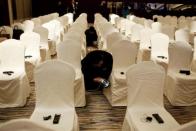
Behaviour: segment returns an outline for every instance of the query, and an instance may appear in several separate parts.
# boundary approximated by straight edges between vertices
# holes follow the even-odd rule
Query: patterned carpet
[[[111,107],[108,102],[104,95],[100,91],[96,91],[94,92],[86,92],[87,102],[87,106],[82,108],[76,108],[77,113],[79,118],[80,128],[81,131],[120,131],[122,126],[123,121],[126,109],[125,107]],[[33,111],[35,106],[35,96],[34,87],[32,84],[31,89],[32,87],[32,92],[29,98],[25,107],[16,108],[12,108],[0,109],[0,123],[5,122],[12,119],[21,118],[29,118]],[[184,107],[174,107],[170,105],[167,99],[165,99],[165,107],[180,124],[186,123],[193,120],[196,120],[196,106]]]

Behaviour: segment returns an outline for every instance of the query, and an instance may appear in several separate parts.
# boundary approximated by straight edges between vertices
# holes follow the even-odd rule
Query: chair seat
[[[126,69],[116,69],[118,70],[113,70],[113,75],[115,80],[122,81],[123,83],[126,82]],[[120,81],[120,83],[121,83],[121,82]]]
[[[44,124],[52,127],[58,131],[72,131],[73,129],[75,112],[74,108],[72,109],[73,108],[67,109],[65,106],[65,109],[61,108],[62,109],[57,108],[59,109],[48,109],[50,108],[44,109],[38,109],[34,110],[33,114],[32,114],[30,119],[34,121],[39,122],[42,124]],[[58,124],[53,124],[53,121],[55,114],[61,114],[60,119]],[[44,115],[45,116],[48,116],[51,115],[51,119],[47,120],[43,120]],[[65,129],[67,130],[62,130]]]
[[[196,87],[195,89],[196,81],[196,73],[192,71],[190,75],[182,74],[181,74],[177,72],[169,72],[167,76],[167,81],[166,86],[168,87],[170,87],[165,89],[165,93],[168,99],[171,103],[173,105],[183,106],[196,105]],[[175,83],[177,84],[174,84]]]
[[[33,64],[34,65],[38,64],[39,63],[41,59],[40,56],[38,56],[34,54],[26,54],[24,55],[28,58],[25,58],[25,62],[28,62]],[[27,57],[30,56],[32,57]]]
[[[44,49],[48,50],[49,48],[48,43],[42,42],[40,42],[40,49]]]
[[[6,81],[15,79],[19,78],[19,80],[21,76],[22,78],[25,74],[26,75],[24,70],[20,69],[9,68],[3,67],[5,68],[1,68],[0,71],[0,81]],[[2,73],[5,71],[11,71],[15,72],[10,74],[12,75],[4,74]]]
[[[0,104],[0,108],[15,107],[19,107],[24,106],[26,102],[26,98],[29,96],[30,92],[30,88],[28,83],[29,83],[25,72],[24,70],[9,68],[1,68],[0,71]],[[3,71],[11,71],[15,72],[11,74],[12,75],[4,74],[3,75]]]
[[[129,124],[130,126],[134,126],[132,128],[137,130],[138,131],[170,131],[179,127],[179,125],[173,117],[163,108],[153,108],[145,109],[145,107],[140,107],[138,108],[128,109],[127,112],[125,119]],[[153,116],[151,115],[155,113],[158,113],[161,117],[165,123],[159,124]],[[147,117],[148,116],[152,117],[152,120],[151,122],[146,122],[145,118]],[[136,124],[137,126],[137,127],[135,126]]]

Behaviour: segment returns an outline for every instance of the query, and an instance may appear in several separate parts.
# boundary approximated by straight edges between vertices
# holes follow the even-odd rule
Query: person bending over
[[[82,73],[84,74],[85,86],[86,90],[101,90],[105,87],[107,87],[109,86],[109,82],[108,80],[112,70],[113,60],[112,55],[109,53],[105,51],[100,50],[96,50],[87,54],[87,56],[81,61],[82,67]]]

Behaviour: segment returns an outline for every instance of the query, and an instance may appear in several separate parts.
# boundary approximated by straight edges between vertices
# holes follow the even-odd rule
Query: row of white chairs
[[[126,106],[127,104],[127,90],[126,79],[125,75],[127,68],[131,65],[136,63],[136,59],[138,50],[138,46],[137,44],[126,39],[119,32],[112,24],[107,21],[105,21],[103,17],[101,15],[97,14],[96,13],[97,17],[95,15],[95,21],[94,25],[97,33],[100,39],[99,40],[99,44],[100,44],[104,45],[99,47],[101,50],[105,50],[111,53],[113,57],[113,67],[112,72],[110,77],[111,87],[109,88],[104,89],[103,92],[106,97],[112,106]]]
[[[137,55],[133,60],[140,59],[136,63],[143,61],[150,60],[154,61],[158,64],[162,65],[168,73],[166,85],[166,89],[165,94],[168,98],[172,105],[179,106],[188,106],[195,105],[196,99],[195,93],[194,86],[192,86],[196,80],[195,74],[191,69],[193,58],[193,54],[191,46],[185,41],[181,40],[174,42],[176,44],[169,44],[169,37],[162,33],[156,33],[151,35],[146,32],[141,38],[147,39],[149,45],[142,49],[140,45],[145,43],[140,43],[137,49],[135,49]],[[119,79],[115,80],[122,85],[114,91],[108,91],[107,93],[111,95],[110,97],[107,97],[113,106],[122,105],[120,106],[126,105],[126,93],[127,93],[126,89],[127,87],[122,84],[126,85],[125,80],[126,77],[119,74]],[[131,54],[135,51],[129,51],[130,56],[126,55],[126,49],[122,47],[118,49],[120,53],[118,54],[118,58],[122,58],[116,63],[121,66],[117,67],[115,65],[115,55],[113,55],[114,59],[114,66],[113,71],[117,70],[120,72],[125,72],[126,70],[125,66],[121,65],[121,63],[126,63],[130,62],[126,67],[131,65],[132,58],[136,55]],[[116,32],[111,33],[113,29],[111,28],[107,30],[109,35],[105,37],[106,41],[107,47],[114,47],[120,46],[122,40],[124,40],[120,33]],[[179,71],[184,69],[192,71],[190,76],[184,76],[183,74],[179,74]],[[112,87],[118,87],[116,82],[114,82],[113,73],[111,76],[111,88],[106,90],[110,90],[115,89]],[[116,97],[118,105],[111,102],[112,96]],[[174,50],[179,50],[176,52],[170,50],[174,47]],[[185,87],[191,89],[188,91],[186,91]],[[133,41],[128,43],[133,46]],[[183,50],[187,51],[187,53],[183,54]],[[109,24],[103,20],[102,25],[104,23]],[[184,88],[183,83],[187,83]],[[123,99],[119,100],[124,95]],[[179,47],[175,45],[181,45]],[[118,94],[124,94],[121,96]],[[172,57],[174,54],[175,58]],[[177,79],[179,81],[174,81]],[[107,50],[110,51],[110,48]],[[181,61],[180,63],[177,61]],[[99,30],[96,31],[100,32]],[[121,101],[124,100],[124,102]],[[139,53],[138,51],[139,48]],[[169,49],[169,54],[168,52]],[[114,54],[116,53],[111,53]]]
[[[87,15],[82,13],[79,17],[68,30],[68,33],[72,34],[76,38],[73,39],[65,35],[63,42],[57,45],[58,55],[59,60],[49,61],[43,63],[36,66],[34,70],[35,81],[36,93],[36,106],[34,111],[30,119],[53,128],[58,131],[67,130],[72,130],[76,131],[79,130],[78,121],[77,115],[75,111],[75,106],[81,107],[86,105],[85,94],[84,82],[81,70],[80,64],[82,51],[81,46],[86,43],[82,40],[84,39],[78,41],[78,36],[80,39],[87,27]],[[7,104],[5,107],[10,107],[23,106],[26,102],[26,97],[28,97],[30,92],[30,87],[26,85],[19,86],[19,84],[23,83],[19,80],[12,84],[18,85],[13,92],[8,91],[9,95],[13,95],[13,96],[8,99],[6,93],[6,99],[2,98],[1,100]],[[19,41],[10,39],[5,41],[0,45],[0,49],[5,50],[0,56],[4,56],[1,58],[2,62],[2,63],[7,62],[7,59],[5,61],[2,58],[7,58],[7,56],[4,52],[10,51],[14,52],[15,47],[20,46],[21,50],[19,50],[21,55],[15,59],[19,61],[19,57],[24,59],[24,44],[21,44]],[[57,125],[52,124],[52,120],[44,121],[42,118],[51,115],[53,119],[54,114],[61,114],[60,123]],[[21,35],[21,40],[23,37],[27,40],[31,40],[34,42],[36,42],[38,38],[33,37],[33,35],[38,36],[36,33],[29,31]],[[16,72],[14,69],[18,70],[19,66],[11,68],[7,71],[13,71],[13,74],[10,75],[18,78],[19,75],[15,76]],[[13,64],[13,57],[10,58],[8,63]],[[25,67],[24,66],[24,61],[20,60],[19,63],[23,65],[20,67]],[[20,93],[21,98],[18,95],[14,95],[16,91]],[[2,67],[7,67],[10,65],[1,64]],[[27,34],[31,34],[28,38],[23,36]],[[23,73],[24,77],[26,77],[25,72],[23,68]],[[14,101],[12,100],[18,98],[16,99],[20,101]],[[81,34],[75,35],[75,33],[81,33]],[[12,101],[14,105],[10,105]],[[2,74],[4,75],[8,75],[10,74]],[[5,70],[3,68],[2,72]],[[13,85],[9,86],[12,87]]]
[[[30,28],[34,30],[29,30],[24,32],[20,37],[20,40],[9,39],[2,42],[0,46],[2,50],[6,50],[1,52],[1,57],[0,59],[1,63],[0,65],[2,70],[1,79],[2,88],[1,92],[4,92],[5,95],[1,96],[1,108],[12,107],[24,106],[26,102],[26,97],[29,96],[30,91],[29,82],[34,82],[34,68],[40,64],[41,62],[40,51],[41,49],[41,56],[43,55],[48,59],[50,59],[50,55],[51,55],[48,50],[48,30],[45,28],[41,26]],[[14,55],[8,56],[10,52],[14,53],[15,48],[21,48],[20,51],[24,54],[18,55]],[[3,74],[3,71],[13,71],[14,73],[10,75],[8,74]],[[15,62],[20,63],[21,67],[17,66],[19,65],[18,63],[16,66],[10,65]],[[13,44],[20,45],[22,46],[20,47],[16,46]],[[82,104],[78,106],[83,106],[86,104]],[[42,48],[44,48],[44,52],[42,52]],[[18,71],[16,70],[20,70],[19,74],[17,73]],[[86,24],[80,23],[81,25],[85,25]],[[9,95],[14,96],[9,98]],[[84,103],[83,100],[79,99],[83,102],[80,103]],[[14,93],[14,92],[18,92],[19,93]],[[18,54],[17,52],[14,54]],[[16,94],[15,95],[11,95],[12,94]],[[27,77],[28,79],[25,78]]]
[[[77,131],[79,130],[79,125],[77,115],[74,108],[74,88],[69,88],[74,86],[75,72],[73,66],[68,63],[64,62],[60,60],[52,60],[44,62],[35,68],[36,91],[36,106],[33,113],[30,118],[30,120],[26,119],[13,120],[1,125],[0,126],[0,130],[4,131],[15,130],[30,130],[51,131],[68,131],[72,130]],[[149,130],[150,131],[189,131],[194,131],[196,125],[195,121],[180,126],[174,118],[165,110],[163,102],[164,83],[166,74],[163,67],[154,63],[155,62],[144,62],[130,66],[126,74],[126,81],[128,85],[128,104],[126,113],[122,128],[123,131],[130,131],[134,130],[143,131]],[[58,124],[53,124],[54,114],[61,114],[60,120]],[[158,123],[156,119],[151,114],[159,114],[163,121],[163,123]],[[52,119],[47,120],[43,120],[43,117],[46,117],[51,115]],[[50,85],[47,85],[49,81]],[[151,118],[150,120],[146,118]]]
[[[84,79],[83,75],[81,71],[81,60],[86,54],[86,40],[85,35],[84,33],[87,28],[87,15],[84,13],[80,15],[71,26],[68,31],[64,36],[63,41],[58,45],[57,46],[57,59],[59,59],[65,61],[69,63],[74,67],[76,74],[74,84],[74,101],[76,107],[82,107],[86,105],[85,90]]]

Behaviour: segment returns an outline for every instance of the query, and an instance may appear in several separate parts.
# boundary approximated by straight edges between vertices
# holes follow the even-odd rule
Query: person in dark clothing
[[[95,42],[97,41],[97,34],[95,29],[93,29],[95,28],[91,26],[90,28],[85,31],[86,39],[87,46],[95,46]]]
[[[102,88],[107,87],[109,86],[109,82],[108,80],[112,70],[113,63],[113,59],[111,54],[105,51],[100,50],[96,50],[87,54],[87,56],[81,61],[82,67],[82,73],[84,74],[85,86],[86,90],[102,90]]]

